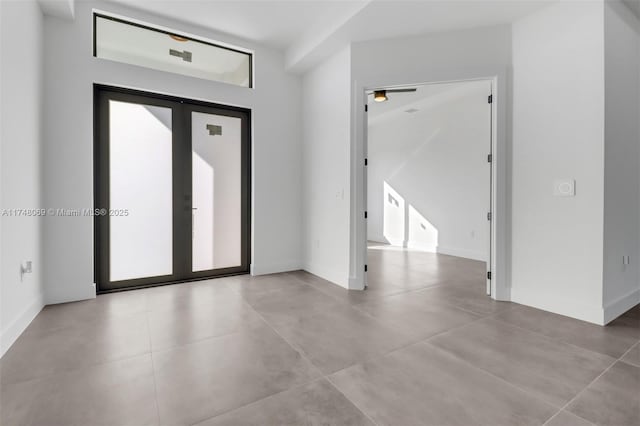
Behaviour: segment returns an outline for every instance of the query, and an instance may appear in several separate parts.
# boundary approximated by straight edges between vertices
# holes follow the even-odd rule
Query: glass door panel
[[[237,267],[242,266],[242,216],[242,174],[242,119],[235,117],[193,111],[191,115],[192,157],[192,272]]]
[[[95,85],[95,136],[94,157],[95,179],[95,207],[110,214],[95,216],[95,281],[100,292],[180,282],[248,272],[250,261],[250,114],[248,110],[125,89]]]
[[[109,230],[110,248],[110,282],[173,274],[172,195],[172,109],[168,108],[110,100],[109,105],[109,208],[111,213]]]

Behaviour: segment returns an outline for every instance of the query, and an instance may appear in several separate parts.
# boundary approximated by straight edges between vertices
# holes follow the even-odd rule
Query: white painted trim
[[[94,299],[97,297],[96,284],[92,283],[83,288],[87,289],[86,290],[86,294],[80,298],[75,294],[72,298],[67,294],[60,295],[59,294],[57,298],[53,298],[48,295],[45,300],[45,304],[48,305],[80,301]]]
[[[640,304],[640,287],[619,298],[608,304],[604,307],[603,317],[603,323],[607,324],[626,312],[630,309],[639,304]]]
[[[367,240],[370,241],[379,243],[384,244],[390,244],[386,237],[381,233],[375,233],[369,234],[368,229],[367,232]]]
[[[299,270],[303,269],[300,261],[291,261],[287,262],[267,264],[250,264],[250,274],[253,276],[263,275],[277,273]]]
[[[460,75],[444,70],[440,73],[436,73],[427,81],[418,81],[408,78],[403,81],[383,81],[365,82],[353,80],[352,89],[351,182],[350,252],[349,287],[355,289],[364,288],[364,265],[366,261],[367,239],[366,223],[363,213],[366,208],[366,182],[363,158],[366,154],[367,120],[364,109],[367,98],[366,91],[376,87],[397,87],[456,82],[486,80],[492,81],[493,108],[491,193],[492,197],[491,266],[492,275],[491,286],[491,297],[496,300],[505,301],[511,300],[510,272],[508,266],[510,251],[510,218],[508,214],[507,196],[509,187],[508,150],[509,139],[508,132],[510,117],[508,113],[509,91],[508,79],[509,71],[505,68],[490,67],[484,71],[476,69],[470,76],[465,69],[457,71]]]
[[[44,301],[44,294],[39,294],[36,300],[29,306],[3,330],[0,336],[0,357],[2,357],[6,352],[20,336],[28,326],[43,308],[45,306]]]
[[[390,244],[386,238],[382,236],[374,235],[376,236],[368,235],[368,241],[385,245],[389,245]]]
[[[97,14],[102,15],[145,27],[182,36],[198,41],[214,45],[248,54],[255,55],[255,51],[254,50],[237,45],[213,39],[207,37],[165,26],[152,23],[125,15],[98,8],[92,8],[92,15]]]
[[[363,290],[365,289],[362,280],[355,280],[351,278],[349,278],[349,284],[348,282],[349,288],[348,286],[347,290]],[[362,288],[361,288],[357,286],[362,286]]]
[[[604,325],[604,309],[600,306],[585,305],[578,303],[572,299],[552,297],[548,297],[549,295],[534,291],[525,291],[516,287],[511,289],[511,300],[513,302],[528,306],[545,311],[600,325]]]
[[[406,247],[409,249],[413,250],[426,252],[435,253],[437,252],[437,246],[432,244],[425,244],[410,241],[406,243]]]
[[[442,254],[458,257],[474,260],[487,262],[487,255],[483,252],[458,248],[453,247],[449,247],[437,246],[435,248],[435,252]]]
[[[362,289],[364,288],[363,284],[355,283],[353,284],[357,285],[361,285],[363,287],[351,287],[352,283],[351,278],[344,280],[345,276],[344,271],[337,270],[332,268],[320,267],[317,264],[309,262],[306,262],[303,266],[303,270],[312,274],[320,277],[337,285],[346,289]]]

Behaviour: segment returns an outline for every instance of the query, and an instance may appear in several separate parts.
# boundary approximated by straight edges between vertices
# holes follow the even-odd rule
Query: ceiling
[[[510,23],[532,12],[558,0],[232,0],[105,0],[139,10],[207,28],[284,51],[286,67],[291,71],[302,72],[308,69],[349,43],[363,41],[464,29]],[[55,4],[71,5],[73,11],[73,0],[39,0],[43,6],[52,9]]]
[[[179,0],[107,0],[111,2],[122,4],[135,9],[142,10],[232,35],[241,38],[257,42],[263,45],[284,50],[308,30],[341,16],[367,2],[363,0],[355,1],[313,0]]]
[[[388,100],[384,102],[374,102],[370,96],[368,103],[369,107],[369,124],[373,123],[400,115],[410,113],[406,110],[425,110],[441,103],[458,97],[465,96],[472,92],[477,92],[480,100],[486,102],[485,95],[489,96],[491,82],[487,80],[478,80],[476,81],[468,81],[444,83],[410,86],[417,89],[415,92],[401,93],[388,93]]]
[[[369,112],[368,116],[371,120],[394,111],[404,111],[411,108],[418,108],[418,104],[422,101],[450,91],[456,88],[459,83],[445,83],[441,84],[416,85],[410,87],[416,88],[416,92],[396,93],[387,93],[388,100],[384,102],[375,102],[370,94],[368,100]]]

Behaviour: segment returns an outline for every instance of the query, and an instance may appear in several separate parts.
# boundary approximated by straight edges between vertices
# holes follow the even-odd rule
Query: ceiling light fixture
[[[386,95],[386,90],[376,90],[378,91],[374,91],[374,101],[379,102],[383,102],[387,100],[388,99]]]
[[[181,42],[185,42],[189,41],[189,39],[184,37],[179,36],[174,34],[169,34],[170,38],[171,38],[174,40]]]

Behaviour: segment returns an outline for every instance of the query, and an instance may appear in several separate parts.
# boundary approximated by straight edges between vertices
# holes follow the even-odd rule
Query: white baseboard
[[[251,264],[250,268],[250,272],[253,276],[285,272],[293,271],[303,269],[301,262],[297,261],[293,261],[289,262],[278,263],[268,264]]]
[[[376,235],[369,233],[367,239],[369,241],[375,242],[383,244],[389,244],[388,240],[382,235]]]
[[[428,252],[435,253],[437,252],[437,246],[432,244],[426,244],[413,242],[409,241],[406,245],[407,248],[415,250]]]
[[[604,309],[600,306],[585,305],[574,302],[576,300],[566,299],[560,299],[552,295],[547,294],[543,295],[535,292],[524,291],[516,286],[511,288],[511,301],[517,303],[550,312],[599,325],[604,325]]]
[[[364,283],[362,278],[360,278],[350,277],[349,280],[348,285],[349,285],[348,289],[351,290],[364,290]]]
[[[83,290],[82,294],[77,291],[73,291],[71,295],[69,292],[60,294],[45,294],[46,305],[65,303],[86,300],[95,299],[97,296],[97,288],[95,283],[91,283],[87,285],[79,288]],[[45,288],[46,290],[46,283]]]
[[[477,251],[458,248],[441,246],[440,245],[435,248],[435,252],[439,253],[459,257],[480,261],[487,261],[487,257],[486,253],[481,252]]]
[[[37,298],[37,299],[6,327],[2,331],[0,338],[0,357],[2,357],[29,325],[42,309],[44,306],[44,297],[41,293]]]
[[[304,262],[303,269],[308,272],[333,283],[342,287],[349,290],[349,277],[348,273],[343,275],[339,270],[319,266],[316,263]]]
[[[635,289],[627,294],[607,304],[604,308],[604,324],[607,324],[626,312],[632,308],[640,303],[640,289]]]

